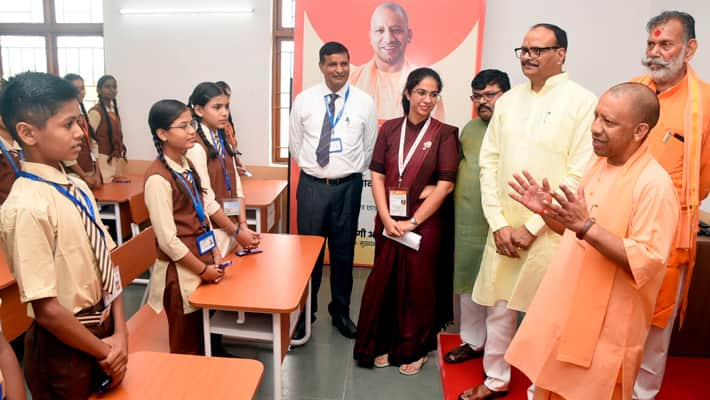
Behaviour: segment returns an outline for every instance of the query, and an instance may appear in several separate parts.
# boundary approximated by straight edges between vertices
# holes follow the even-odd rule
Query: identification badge
[[[107,307],[122,293],[122,287],[121,280],[120,271],[118,266],[114,265],[112,269],[113,270],[112,274],[112,278],[114,281],[113,287],[115,288],[113,293],[105,292],[103,298],[104,302],[104,306]]]
[[[237,198],[228,198],[223,200],[223,204],[222,204],[225,215],[230,216],[240,216],[240,200]]]
[[[340,153],[343,151],[342,140],[341,138],[331,138],[330,145],[330,153]]]
[[[213,250],[216,246],[216,241],[214,231],[210,230],[202,234],[197,237],[197,243],[199,255],[201,256]]]
[[[405,217],[408,215],[407,210],[407,197],[408,191],[405,189],[389,189],[389,208],[390,216],[397,217]]]

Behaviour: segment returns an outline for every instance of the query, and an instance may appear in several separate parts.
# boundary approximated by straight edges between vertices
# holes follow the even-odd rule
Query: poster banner
[[[323,77],[318,66],[318,50],[327,41],[336,41],[346,45],[350,54],[350,83],[369,93],[375,101],[380,126],[385,120],[402,116],[401,96],[408,73],[420,66],[429,66],[441,75],[443,83],[442,97],[432,116],[460,128],[471,119],[472,111],[470,82],[480,66],[485,14],[485,0],[449,0],[445,2],[433,2],[429,0],[402,0],[395,2],[384,2],[380,0],[297,0],[296,4],[295,55],[293,90],[294,97],[304,89],[322,82]],[[364,182],[355,253],[355,264],[360,265],[372,265],[374,256],[374,240],[373,233],[376,208],[372,197],[370,175],[368,171],[363,178]],[[297,232],[295,196],[299,170],[293,162],[289,179],[291,187],[290,212],[290,232]]]

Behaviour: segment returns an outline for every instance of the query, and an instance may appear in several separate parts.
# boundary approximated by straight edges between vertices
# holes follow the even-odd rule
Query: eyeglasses
[[[497,95],[501,93],[503,91],[494,91],[496,92],[475,93],[473,93],[470,97],[471,100],[475,102],[479,102],[482,98],[486,100],[486,101],[490,101],[494,99]]]
[[[429,92],[423,89],[416,89],[411,92],[417,94],[418,96],[423,97],[429,96],[432,100],[438,100],[441,96],[439,92],[435,91]]]
[[[563,47],[557,46],[550,46],[548,47],[523,47],[515,48],[514,51],[516,57],[520,59],[523,55],[528,54],[532,58],[538,58],[543,53],[549,50],[555,50]]]
[[[175,128],[184,129],[182,130],[188,131],[188,127],[189,129],[190,127],[194,130],[198,130],[199,126],[199,121],[198,121],[194,119],[189,122],[191,123],[186,123],[178,125],[173,126],[169,126],[170,129]]]

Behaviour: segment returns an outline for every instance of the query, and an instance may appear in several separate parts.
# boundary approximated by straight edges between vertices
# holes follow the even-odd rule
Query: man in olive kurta
[[[460,319],[462,344],[447,354],[444,358],[446,362],[453,363],[463,362],[482,355],[482,351],[486,336],[485,323],[485,309],[474,305],[471,294],[481,261],[488,231],[488,225],[484,216],[481,204],[479,156],[482,141],[497,100],[504,92],[511,88],[507,73],[494,69],[479,71],[471,82],[472,94],[471,98],[478,116],[466,124],[460,137],[462,156],[458,167],[457,182],[454,193],[455,217],[454,292],[460,295],[461,321]]]

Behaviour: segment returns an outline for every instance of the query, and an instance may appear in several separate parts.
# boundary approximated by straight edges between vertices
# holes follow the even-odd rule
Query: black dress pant
[[[363,183],[361,174],[354,174],[340,180],[328,181],[312,177],[301,171],[297,190],[298,212],[297,216],[298,230],[300,234],[317,235],[327,238],[331,269],[331,302],[328,309],[332,316],[349,316],[349,308],[353,282],[352,274],[354,250]],[[317,296],[321,282],[324,252],[322,249],[311,277],[312,289],[312,312],[317,312]]]

